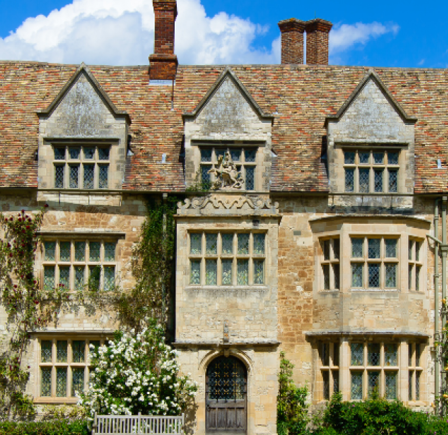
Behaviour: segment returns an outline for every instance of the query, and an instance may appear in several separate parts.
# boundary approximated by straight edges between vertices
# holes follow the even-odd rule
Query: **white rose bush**
[[[194,400],[197,389],[197,384],[181,374],[177,359],[177,353],[165,344],[163,328],[150,321],[149,326],[136,334],[133,330],[129,332],[121,330],[116,332],[114,339],[97,349],[91,348],[91,378],[88,392],[80,395],[81,399],[79,404],[84,407],[89,415],[93,417],[95,413],[102,415],[136,415],[140,412],[144,415],[167,415],[172,416],[181,415]]]

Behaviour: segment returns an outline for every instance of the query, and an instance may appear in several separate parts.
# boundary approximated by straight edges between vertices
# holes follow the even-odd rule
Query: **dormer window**
[[[54,187],[62,189],[108,189],[110,157],[110,146],[80,145],[69,145],[67,146],[54,146]]]

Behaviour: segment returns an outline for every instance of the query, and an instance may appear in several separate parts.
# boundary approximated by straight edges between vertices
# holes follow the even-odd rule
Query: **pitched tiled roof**
[[[232,70],[265,114],[274,114],[272,134],[273,149],[277,155],[274,165],[272,184],[272,191],[304,191],[325,192],[329,189],[325,169],[321,158],[325,144],[325,120],[328,115],[335,115],[369,70],[363,67],[271,65],[236,65]],[[146,66],[125,67],[91,66],[90,70],[118,110],[127,112],[132,120],[130,130],[132,137],[131,148],[135,155],[129,159],[123,188],[131,190],[166,191],[182,191],[184,187],[183,167],[180,158],[183,136],[182,113],[193,111],[225,68],[224,66],[179,66],[175,87],[148,85],[148,70]],[[61,65],[31,62],[0,62],[0,187],[37,187],[37,163],[35,159],[38,143],[38,122],[37,111],[46,109],[77,69],[78,65]],[[376,72],[393,97],[408,115],[418,119],[415,125],[416,157],[416,193],[435,193],[447,190],[448,174],[447,166],[448,146],[448,69],[411,69],[375,68]],[[443,169],[437,169],[437,158],[442,160]],[[166,163],[162,163],[162,154],[166,154]]]

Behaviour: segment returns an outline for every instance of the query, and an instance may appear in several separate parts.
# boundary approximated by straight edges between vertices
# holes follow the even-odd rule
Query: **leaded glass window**
[[[86,243],[84,242],[75,242],[75,261],[85,261],[85,255]]]
[[[369,282],[369,287],[372,288],[379,288],[381,279],[380,274],[380,264],[374,264],[368,264]]]
[[[395,264],[387,264],[385,265],[386,275],[386,284],[385,284],[387,288],[396,288],[397,286],[397,265]]]
[[[319,350],[320,357],[321,373],[323,384],[323,396],[324,400],[329,400],[333,393],[339,391],[339,342],[324,342],[320,343]]]
[[[46,290],[50,290],[55,288],[55,270],[54,266],[44,266],[44,289]]]
[[[322,266],[323,282],[323,290],[340,290],[340,266],[339,262],[340,250],[340,243],[338,238],[331,238],[329,239],[324,239],[321,241],[322,253],[323,258],[321,262]]]
[[[385,358],[385,366],[397,366],[398,364],[398,346],[395,344],[385,344],[384,346]]]
[[[368,396],[371,397],[374,392],[378,392],[379,394],[380,386],[380,372],[378,371],[368,371]]]
[[[351,267],[352,269],[352,287],[359,288],[363,286],[363,264],[361,263],[352,263]]]
[[[77,393],[79,394],[84,392],[84,368],[73,368],[72,373],[72,397],[76,397]]]
[[[101,244],[98,242],[90,242],[89,246],[90,250],[89,261],[94,262],[100,261],[100,252]]]
[[[52,362],[52,342],[47,340],[42,340],[41,343],[41,362],[45,363]]]
[[[104,245],[104,260],[107,261],[115,261],[115,253],[116,243],[109,242],[105,242]]]
[[[329,400],[330,396],[330,384],[329,373],[328,371],[324,371],[322,372],[323,384],[323,396],[325,400]]]
[[[264,285],[266,242],[265,233],[249,233],[205,232],[203,233],[190,233],[190,285],[211,285],[215,286],[242,285]],[[205,252],[202,251],[202,243],[205,243]]]
[[[227,152],[229,153],[232,161],[237,164],[236,169],[240,172],[243,183],[242,190],[256,190],[256,175],[257,171],[256,164],[256,160],[257,148],[252,148],[232,147],[234,146],[226,148],[202,147],[200,149],[200,169],[201,181],[207,185],[217,181],[214,170],[218,169],[220,157],[224,158]]]
[[[85,358],[85,341],[73,341],[72,344],[72,358],[73,362],[84,362]]]
[[[421,400],[421,384],[423,373],[423,369],[421,365],[421,358],[424,345],[420,343],[408,343],[409,357],[409,382],[409,401]]]
[[[420,240],[417,240],[410,238],[408,242],[409,261],[408,270],[408,282],[409,290],[420,291],[422,287],[421,288],[422,274],[422,260],[421,252],[423,244]]]
[[[94,165],[89,165],[85,164],[84,166],[83,164],[84,178],[84,183],[83,185],[84,189],[93,189],[94,187]]]
[[[63,266],[59,267],[59,285],[66,288],[69,288],[70,284],[70,267],[65,267],[67,266],[61,267]]]
[[[351,399],[354,400],[362,400],[363,398],[363,389],[362,385],[363,377],[363,373],[358,371],[352,371],[351,374]]]
[[[108,170],[109,166],[107,165],[99,165],[99,188],[102,189],[107,189],[108,187]]]
[[[64,186],[64,178],[65,166],[59,165],[55,165],[55,188],[63,188]]]
[[[75,266],[75,290],[81,290],[84,288],[85,282],[85,267],[83,266]]]
[[[352,245],[352,257],[355,258],[362,258],[363,256],[363,249],[364,239],[358,238],[353,238],[351,239]]]
[[[345,186],[344,188],[346,192],[372,193],[387,192],[395,193],[399,191],[399,151],[388,151],[388,152],[377,150],[376,151],[359,149],[357,150],[344,150],[344,166]]]
[[[114,289],[115,285],[115,267],[113,266],[104,266],[104,290],[106,291],[110,291]]]
[[[70,256],[71,246],[70,242],[60,242],[59,247],[60,245],[60,251],[59,255],[60,261],[70,261]]]
[[[59,161],[61,160],[65,160],[65,148],[61,148],[58,147],[54,148],[54,159]]]
[[[398,373],[395,371],[386,371],[385,374],[385,387],[386,393],[385,395],[387,400],[395,400],[397,397],[397,378]]]
[[[359,366],[364,364],[364,357],[363,344],[361,343],[351,343],[351,365],[355,366]]]
[[[49,367],[42,367],[41,370],[41,396],[44,397],[51,397],[51,375],[52,369]]]
[[[110,149],[109,148],[105,148],[99,147],[98,150],[98,159],[101,161],[105,161],[109,160]]]
[[[67,362],[67,341],[57,341],[57,359],[56,357],[57,362]]]
[[[69,166],[70,170],[70,174],[69,187],[72,188],[78,188],[79,186],[79,165],[71,165]]]
[[[376,343],[370,343],[372,344],[368,344],[368,365],[373,366],[379,366],[380,364],[380,344]]]
[[[44,242],[44,244],[45,254],[44,259],[50,261],[54,261],[55,259],[56,242]]]

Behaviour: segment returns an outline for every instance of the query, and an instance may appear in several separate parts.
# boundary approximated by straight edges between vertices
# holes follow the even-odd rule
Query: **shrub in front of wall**
[[[22,423],[12,422],[4,422],[0,423],[0,435],[90,435],[91,432],[88,428],[88,424],[86,420],[77,420],[70,422],[63,420],[54,420],[56,421],[34,422],[26,422]]]

